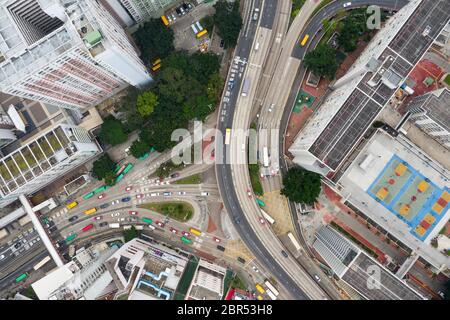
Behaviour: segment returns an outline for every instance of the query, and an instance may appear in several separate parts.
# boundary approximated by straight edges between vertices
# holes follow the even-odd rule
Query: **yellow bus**
[[[84,214],[89,215],[95,213],[97,210],[95,207],[84,211]]]
[[[152,67],[152,71],[154,71],[154,72],[160,69],[161,65],[162,64],[158,64]]]
[[[199,236],[203,233],[199,230],[194,228],[190,228],[190,233],[191,233],[197,236]]]
[[[152,64],[152,66],[157,66],[155,65],[161,64],[161,60],[162,59],[159,58],[155,59],[155,60]]]
[[[169,22],[164,14],[163,16],[162,14],[161,19],[165,26],[168,26],[169,24]]]
[[[266,293],[265,292],[264,288],[259,284],[256,284],[255,286],[258,291],[262,294]]]
[[[67,210],[68,209],[71,209],[78,205],[78,202],[74,201],[75,202],[72,202],[66,205]]]
[[[306,34],[302,41],[301,42],[301,46],[305,46],[305,45],[307,42],[309,38],[309,34]]]
[[[197,33],[196,37],[199,38],[207,34],[207,30],[205,28],[204,30],[198,33]]]

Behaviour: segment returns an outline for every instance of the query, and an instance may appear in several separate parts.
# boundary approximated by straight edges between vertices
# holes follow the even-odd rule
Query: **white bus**
[[[268,149],[269,148],[265,147],[263,149],[263,163],[264,167],[269,167],[269,160]]]
[[[43,266],[48,262],[51,260],[50,256],[47,256],[44,258],[33,267],[34,270],[38,270],[39,269]]]
[[[143,230],[144,228],[144,226],[140,225],[136,225],[135,228],[137,230]]]
[[[289,238],[293,244],[296,250],[299,251],[301,248],[298,242],[295,238],[291,232],[289,232],[288,235]]]
[[[191,27],[194,33],[197,34],[199,32],[194,24],[191,24]]]
[[[277,296],[270,290],[269,289],[267,290],[266,291],[267,294],[271,300],[277,300]]]
[[[267,220],[270,224],[274,224],[275,222],[275,220],[268,214],[262,209],[260,209],[263,216],[265,220]]]
[[[120,228],[120,224],[118,223],[110,223],[109,226],[109,228]]]
[[[229,145],[230,144],[231,136],[231,130],[232,129],[228,128],[226,129],[225,144],[225,145]]]
[[[133,227],[130,225],[124,225],[123,228],[123,230],[129,230]]]
[[[203,29],[203,28],[200,24],[198,20],[195,25],[196,25],[199,31],[202,31]]]
[[[245,97],[246,97],[249,91],[250,87],[250,79],[247,78],[245,79],[244,80],[242,88],[242,92],[241,95]]]
[[[280,295],[279,294],[279,291],[267,280],[266,279],[265,284],[272,293],[276,296]]]

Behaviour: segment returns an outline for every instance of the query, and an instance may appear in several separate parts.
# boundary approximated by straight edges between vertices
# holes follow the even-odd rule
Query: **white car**
[[[116,205],[116,204],[120,203],[120,199],[119,201],[118,199],[111,202],[112,205]]]
[[[178,192],[178,195],[186,195],[186,192],[182,191]]]
[[[315,274],[314,277],[317,282],[320,282],[321,280],[319,276]]]
[[[352,3],[350,2],[346,2],[348,3],[344,3],[343,6],[345,8],[349,7],[349,5],[350,7]]]
[[[118,218],[117,220],[118,222],[122,222],[125,221],[125,218],[121,217],[123,218]]]
[[[3,260],[5,257],[5,255],[3,254],[1,255],[0,256],[0,260]]]
[[[158,196],[161,194],[157,193],[151,193],[150,196]]]
[[[120,215],[120,212],[115,212],[117,213],[113,213],[112,212],[111,217],[116,217]]]

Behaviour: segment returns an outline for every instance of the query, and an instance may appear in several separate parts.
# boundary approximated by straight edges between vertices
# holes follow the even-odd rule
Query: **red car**
[[[265,219],[262,217],[260,217],[259,220],[261,224],[265,224]]]
[[[188,237],[190,237],[190,233],[185,231],[183,231],[181,232],[183,236]]]
[[[132,186],[127,186],[129,187],[126,187],[125,191],[128,192],[132,190]]]
[[[249,197],[250,199],[252,197],[252,193],[250,189],[247,189],[247,194]]]
[[[92,224],[90,224],[88,225],[83,228],[82,227],[82,232],[84,232],[88,231],[93,228],[94,225]]]
[[[105,197],[105,194],[100,194],[98,197],[98,199],[101,199]]]
[[[218,243],[222,242],[221,241],[219,238],[215,237],[213,237],[213,240]]]
[[[136,195],[136,199],[137,197],[139,199],[144,197],[144,195],[143,194],[140,194]]]
[[[159,221],[155,221],[156,224],[162,228],[164,228],[165,224],[164,223]]]
[[[94,220],[101,220],[102,218],[102,216],[98,216],[94,217]]]
[[[129,211],[129,214],[132,215],[136,215],[139,213],[136,211]]]
[[[170,230],[172,233],[177,234],[178,234],[178,230],[174,229],[176,228],[171,227]]]

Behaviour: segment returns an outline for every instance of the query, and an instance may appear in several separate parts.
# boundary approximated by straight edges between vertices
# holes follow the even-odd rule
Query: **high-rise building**
[[[447,89],[440,89],[415,98],[407,105],[407,111],[411,113],[410,120],[414,122],[415,125],[446,147],[450,149],[450,91]]]
[[[139,23],[143,21],[151,18],[155,18],[163,14],[164,8],[165,8],[178,1],[179,0],[119,0],[129,13],[136,22]]]
[[[343,166],[349,154],[356,148],[363,138],[365,133],[391,99],[396,91],[404,84],[406,78],[423,56],[447,24],[450,18],[450,7],[447,0],[412,0],[387,22],[386,26],[380,30],[354,64],[348,74],[343,79],[339,79],[334,86],[334,90],[326,99],[300,132],[289,151],[295,156],[294,162],[311,171],[328,176],[333,174]]]
[[[22,194],[31,194],[41,189],[69,171],[74,169],[96,155],[101,151],[87,130],[77,126],[61,124],[56,127],[38,135],[25,145],[0,159],[0,206],[4,206],[14,201]]]
[[[71,109],[92,107],[129,85],[140,87],[151,81],[151,77],[140,59],[126,34],[120,25],[96,0],[0,0],[0,91],[16,96]]]

